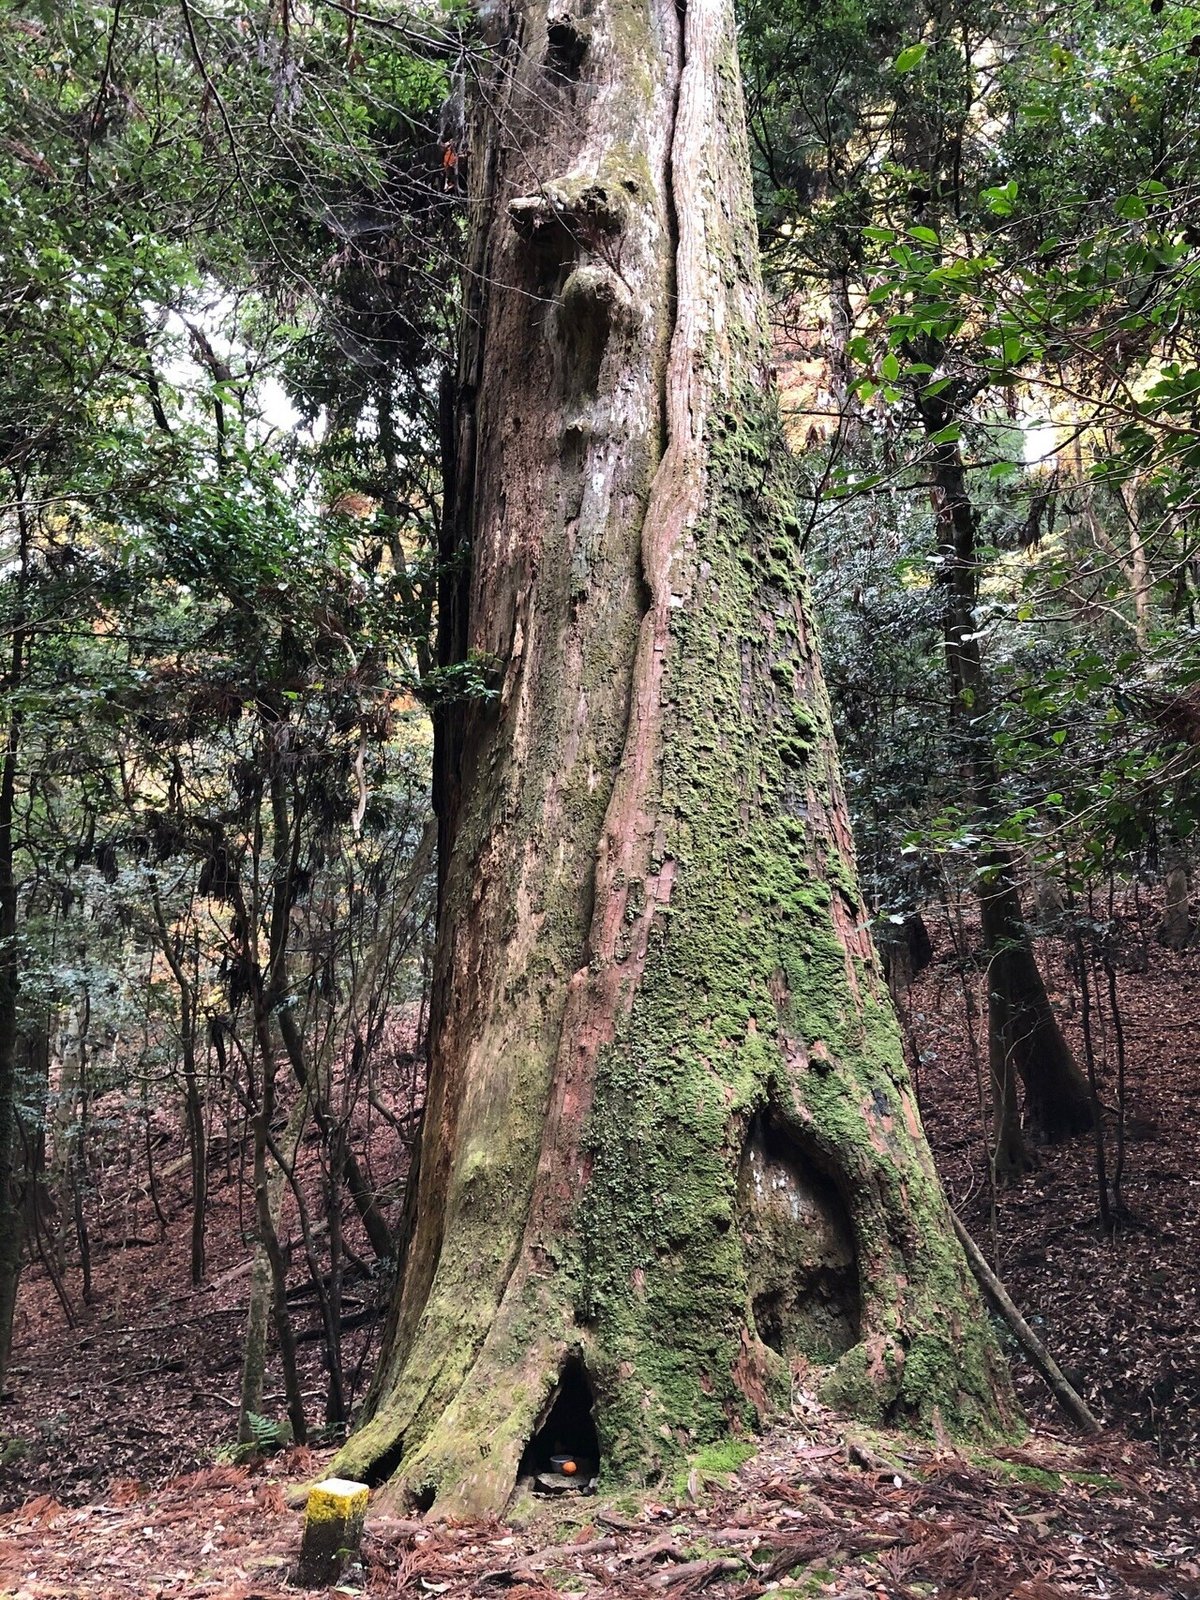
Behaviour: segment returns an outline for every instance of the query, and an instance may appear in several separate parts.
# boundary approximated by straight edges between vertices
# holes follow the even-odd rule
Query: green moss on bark
[[[828,1395],[865,1416],[931,1424],[935,1407],[952,1430],[990,1432],[1005,1426],[1003,1370],[949,1226],[907,1084],[898,1032],[865,938],[855,956],[835,920],[835,895],[849,924],[864,920],[852,868],[834,828],[840,805],[830,726],[794,544],[781,439],[770,406],[749,396],[712,441],[709,516],[697,537],[688,599],[672,614],[662,779],[663,855],[676,863],[670,910],[656,925],[630,1016],[600,1062],[587,1143],[593,1169],[577,1217],[576,1314],[591,1334],[605,1450],[616,1467],[653,1472],[787,1399],[788,1364],[755,1339],[743,1243],[733,1223],[737,1170],[749,1117],[769,1104],[777,1108],[817,1167],[834,1180],[852,1218],[861,1274],[863,1337],[834,1368]]]

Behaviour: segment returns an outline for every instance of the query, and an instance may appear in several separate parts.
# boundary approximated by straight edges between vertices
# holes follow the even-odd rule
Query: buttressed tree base
[[[340,1475],[390,1482],[396,1499],[465,1515],[503,1506],[565,1386],[590,1399],[605,1479],[649,1482],[688,1449],[753,1426],[787,1399],[794,1362],[824,1363],[826,1398],[875,1419],[991,1432],[1013,1421],[1007,1377],[949,1222],[865,925],[771,387],[731,0],[536,0],[492,14],[467,148],[472,233],[447,480],[441,662],[475,661],[497,693],[440,710],[435,763],[442,879],[428,1097],[399,1288],[363,1424],[334,1463]]]

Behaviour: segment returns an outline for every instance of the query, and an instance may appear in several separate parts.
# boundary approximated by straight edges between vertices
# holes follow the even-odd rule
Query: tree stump
[[[1165,896],[1164,915],[1155,934],[1158,942],[1166,948],[1182,952],[1187,946],[1191,932],[1189,909],[1189,883],[1186,863],[1177,851],[1168,856],[1164,878]]]
[[[296,1580],[302,1587],[323,1587],[337,1581],[346,1566],[358,1553],[369,1494],[367,1485],[345,1479],[329,1478],[315,1485],[309,1492]]]

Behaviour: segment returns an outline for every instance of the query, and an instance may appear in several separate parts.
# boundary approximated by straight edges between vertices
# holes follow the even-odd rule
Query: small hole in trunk
[[[370,1487],[374,1488],[387,1481],[395,1472],[399,1466],[403,1455],[403,1438],[396,1441],[378,1456],[365,1475],[365,1480]]]
[[[600,1456],[599,1441],[594,1419],[594,1397],[583,1362],[578,1356],[570,1356],[564,1364],[559,1381],[544,1419],[526,1447],[519,1466],[519,1478],[533,1478],[535,1488],[552,1491],[588,1487],[598,1473]]]
[[[578,80],[583,60],[588,48],[589,40],[588,34],[572,17],[560,16],[548,24],[547,35],[547,66],[560,77],[570,80]]]

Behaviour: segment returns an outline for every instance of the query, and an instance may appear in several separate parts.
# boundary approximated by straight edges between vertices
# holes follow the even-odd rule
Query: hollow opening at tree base
[[[436,1490],[431,1486],[427,1485],[411,1493],[409,1497],[409,1506],[412,1511],[423,1515],[432,1509],[436,1496]]]
[[[404,1453],[403,1439],[394,1442],[375,1459],[365,1473],[364,1478],[369,1487],[374,1488],[388,1481],[399,1467]]]
[[[743,1239],[756,1332],[767,1346],[789,1359],[798,1356],[829,1363],[852,1347],[860,1338],[861,1308],[857,1254],[849,1211],[835,1184],[785,1124],[769,1110],[756,1116],[748,1129],[739,1178],[738,1215]]]
[[[557,1386],[544,1419],[525,1447],[518,1470],[518,1481],[531,1481],[533,1488],[554,1492],[573,1488],[584,1489],[590,1486],[598,1475],[600,1462],[600,1445],[594,1418],[594,1396],[582,1359],[571,1355],[564,1363]]]

